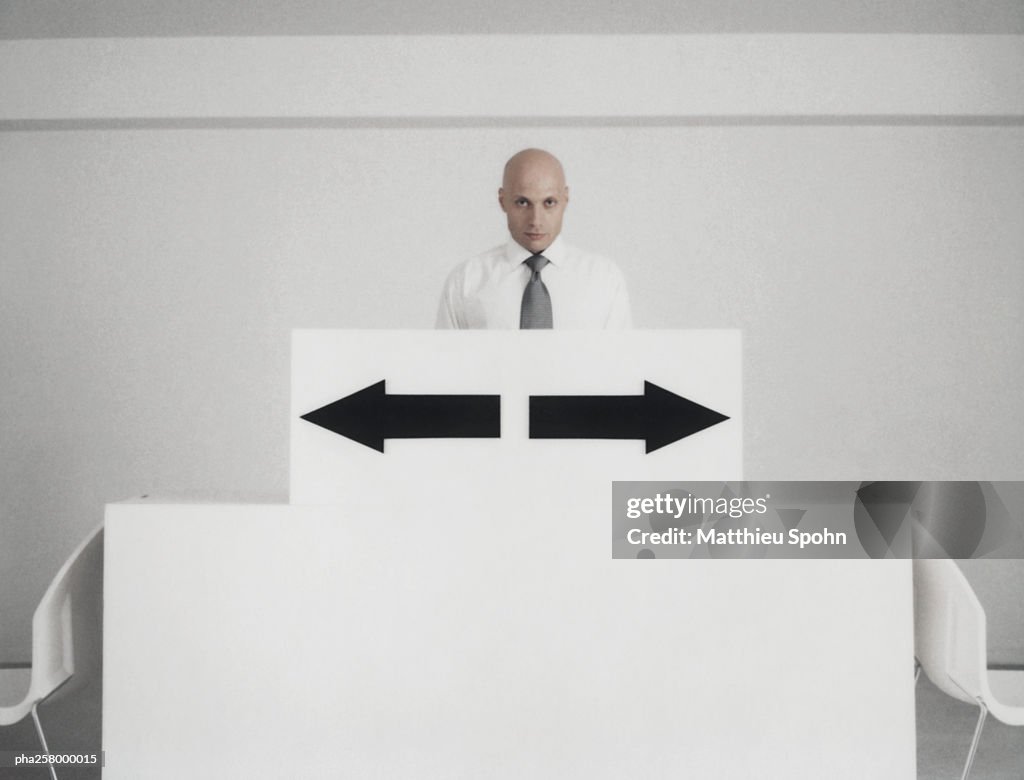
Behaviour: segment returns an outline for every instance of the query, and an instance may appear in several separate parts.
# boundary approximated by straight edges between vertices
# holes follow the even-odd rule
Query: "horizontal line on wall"
[[[147,117],[127,118],[19,119],[0,120],[0,132],[110,130],[282,129],[441,129],[531,127],[705,127],[784,126],[977,126],[981,127],[1024,126],[1024,115],[706,115],[702,116],[615,116],[525,117],[486,116],[468,117]]]
[[[0,119],[7,121],[109,119],[247,120],[338,121],[440,122],[444,126],[473,126],[478,122],[601,124],[632,123],[635,116],[655,124],[661,116],[670,122],[729,123],[819,124],[850,116],[872,124],[882,117],[1024,116],[1024,56],[1019,35],[779,35],[503,36],[499,35],[81,39],[0,41]],[[521,106],[525,117],[507,116]]]

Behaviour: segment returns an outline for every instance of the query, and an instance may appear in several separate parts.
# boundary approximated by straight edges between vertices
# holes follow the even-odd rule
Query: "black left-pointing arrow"
[[[300,417],[305,420],[383,453],[385,439],[400,438],[500,438],[500,395],[390,395],[386,393],[385,379]]]

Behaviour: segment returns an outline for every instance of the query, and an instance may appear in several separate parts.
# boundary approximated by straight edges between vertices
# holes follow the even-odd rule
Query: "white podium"
[[[408,506],[309,507],[118,504],[107,508],[104,734],[107,780],[206,778],[576,778],[783,777],[795,779],[915,778],[910,569],[907,561],[611,561],[605,519],[571,514],[556,524],[513,501],[508,515],[457,500],[450,513],[428,519]]]
[[[612,479],[740,479],[742,456],[739,338],[736,332],[586,334],[314,332],[296,334],[293,365],[291,505],[172,505],[142,501],[108,506],[106,532],[104,737],[107,780],[203,778],[462,778],[471,779],[753,777],[913,779],[915,758],[910,562],[612,560]],[[643,441],[532,438],[531,396],[637,395],[648,380],[730,418],[648,454]],[[500,435],[488,438],[386,439],[381,452],[301,417],[384,379],[391,394],[487,394],[500,396]]]

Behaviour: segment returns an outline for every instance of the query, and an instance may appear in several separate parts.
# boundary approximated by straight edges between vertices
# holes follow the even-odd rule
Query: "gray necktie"
[[[535,254],[524,261],[532,271],[531,277],[525,288],[522,299],[520,325],[520,329],[551,329],[553,320],[550,295],[546,286],[541,278],[541,271],[548,264],[549,260],[541,254]]]

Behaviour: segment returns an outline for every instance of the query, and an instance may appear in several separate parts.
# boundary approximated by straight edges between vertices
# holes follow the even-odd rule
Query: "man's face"
[[[565,185],[560,169],[545,162],[541,161],[525,164],[510,173],[499,192],[499,202],[507,217],[508,228],[512,238],[521,246],[534,254],[542,252],[552,244],[561,231],[563,215],[568,201],[568,189]]]

